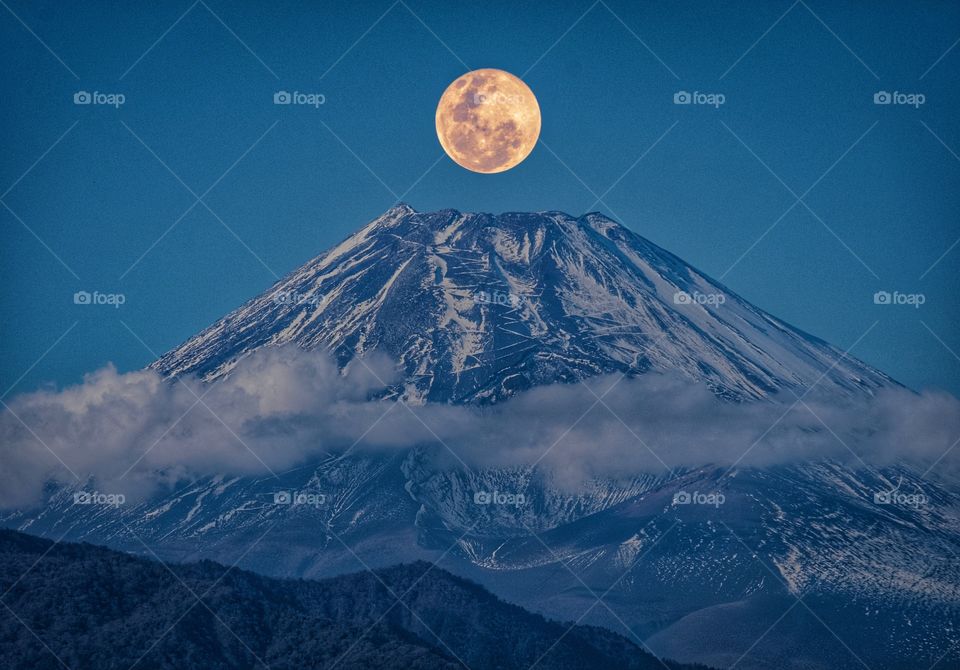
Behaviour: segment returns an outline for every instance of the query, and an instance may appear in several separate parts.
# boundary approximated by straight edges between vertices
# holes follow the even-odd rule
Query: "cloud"
[[[137,497],[187,479],[216,474],[253,475],[282,471],[329,452],[370,452],[425,447],[445,466],[522,467],[537,463],[560,483],[574,485],[588,477],[627,478],[640,473],[709,464],[763,466],[828,458],[882,465],[898,460],[956,475],[960,448],[942,457],[960,434],[960,401],[945,393],[916,394],[904,389],[887,389],[874,397],[855,400],[809,396],[800,402],[788,392],[777,402],[730,403],[719,400],[702,386],[677,378],[651,374],[628,380],[606,375],[585,383],[538,387],[499,405],[481,408],[432,404],[406,407],[382,396],[386,386],[396,380],[392,362],[375,355],[341,369],[324,353],[288,347],[264,348],[240,362],[226,379],[207,385],[192,377],[171,382],[148,370],[122,374],[111,366],[87,375],[81,384],[58,391],[45,390],[16,397],[0,415],[0,507],[24,507],[38,502],[48,481],[71,483],[93,477],[100,489]]]

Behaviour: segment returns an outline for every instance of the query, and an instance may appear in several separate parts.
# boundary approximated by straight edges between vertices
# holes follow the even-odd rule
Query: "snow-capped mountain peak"
[[[819,386],[849,395],[895,383],[881,373],[760,310],[672,254],[598,213],[575,217],[559,212],[484,214],[445,209],[424,214],[401,202],[336,246],[297,269],[275,285],[158,360],[152,367],[168,376],[194,372],[210,380],[224,374],[244,355],[262,346],[295,343],[305,348],[328,347],[344,365],[355,355],[378,349],[398,361],[405,375],[407,392],[425,401],[491,402],[539,384],[575,381],[601,373],[677,372],[706,384],[718,394],[732,399],[763,398],[784,389],[805,390],[829,370]]]

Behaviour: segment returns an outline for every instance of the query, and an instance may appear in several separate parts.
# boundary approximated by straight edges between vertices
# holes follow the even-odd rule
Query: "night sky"
[[[169,2],[147,3],[2,0],[0,10],[2,156],[0,163],[2,254],[0,394],[78,382],[85,373],[112,362],[121,370],[138,369],[273,283],[401,200],[420,210],[602,212],[684,259],[765,310],[846,350],[913,388],[944,388],[960,394],[960,243],[960,92],[960,4],[863,2],[636,3],[619,0],[539,3],[475,2]],[[494,176],[468,172],[444,156],[434,129],[434,109],[445,87],[461,73],[481,67],[501,68],[520,76],[536,94],[544,117],[540,144],[520,167]],[[76,291],[124,294],[122,306],[73,304]],[[275,92],[321,93],[323,105],[274,105]],[[921,306],[874,304],[876,291],[923,296]],[[723,95],[723,105],[673,103],[680,91]],[[100,92],[99,101],[124,104],[74,104],[78,91]],[[899,92],[901,104],[874,104],[878,91]]]

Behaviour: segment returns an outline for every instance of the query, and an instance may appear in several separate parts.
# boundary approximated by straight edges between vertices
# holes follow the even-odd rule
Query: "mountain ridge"
[[[292,342],[304,348],[327,347],[342,364],[376,349],[397,361],[405,384],[398,392],[417,402],[497,402],[538,384],[579,381],[603,373],[634,374],[676,372],[705,384],[719,396],[734,400],[766,398],[788,389],[801,392],[816,384],[842,395],[872,394],[881,387],[898,385],[894,380],[821,340],[769,315],[676,256],[597,212],[575,218],[562,212],[486,214],[447,209],[421,214],[404,202],[388,210],[337,245],[294,270],[265,291],[158,359],[150,367],[166,376],[194,373],[211,380],[227,373],[238,360],[259,347]]]
[[[499,599],[479,585],[422,561],[315,581],[273,579],[210,561],[170,566],[88,544],[59,543],[0,528],[0,582],[7,610],[18,615],[0,617],[0,655],[10,670],[60,667],[62,658],[68,667],[233,668],[366,668],[431,670],[464,667],[528,670],[532,664],[567,670],[603,667],[627,670],[709,670],[704,666],[682,665],[657,659],[626,638],[601,628],[550,621]]]

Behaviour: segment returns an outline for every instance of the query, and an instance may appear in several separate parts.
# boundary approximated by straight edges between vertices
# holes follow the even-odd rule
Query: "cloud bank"
[[[122,374],[110,366],[87,376],[81,384],[61,390],[46,390],[18,396],[0,416],[0,506],[13,509],[38,503],[48,482],[85,483],[92,477],[102,489],[139,497],[187,479],[216,474],[247,475],[278,473],[325,453],[373,452],[421,447],[431,450],[443,466],[473,468],[538,466],[562,483],[573,484],[588,478],[627,478],[643,472],[658,473],[670,468],[721,465],[768,466],[828,458],[879,466],[901,460],[939,474],[957,475],[960,447],[944,455],[960,434],[960,401],[946,393],[917,394],[903,389],[886,389],[873,398],[843,401],[811,395],[800,401],[788,392],[778,402],[724,403],[699,384],[652,374],[629,380],[610,375],[581,383],[536,388],[497,406],[481,408],[443,405],[407,406],[382,397],[385,387],[396,379],[391,361],[375,356],[352,363],[342,372],[324,352],[281,347],[262,349],[240,362],[227,378],[211,384],[186,378],[171,382],[148,370]]]

